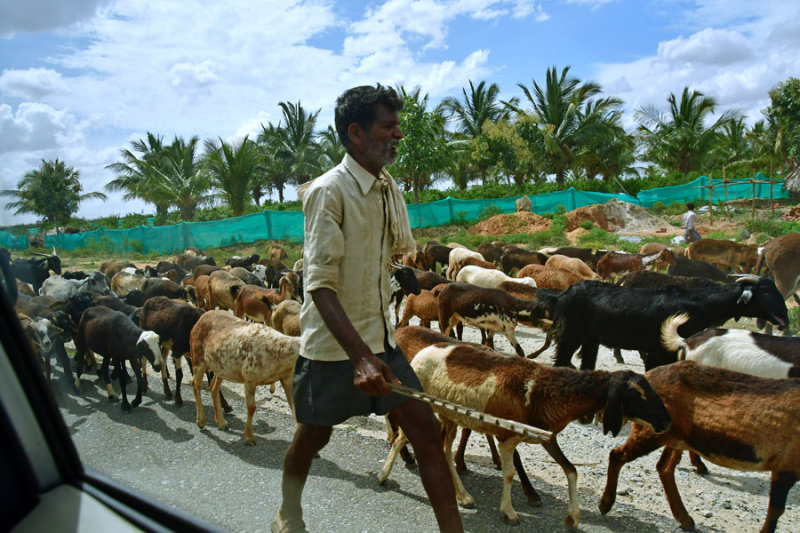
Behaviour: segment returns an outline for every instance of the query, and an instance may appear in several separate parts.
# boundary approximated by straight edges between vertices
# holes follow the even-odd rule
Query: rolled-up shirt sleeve
[[[310,187],[303,197],[303,211],[305,216],[304,273],[303,272],[305,290],[309,292],[321,288],[328,288],[336,292],[338,288],[339,270],[344,250],[344,237],[341,226],[342,218],[342,200],[336,191],[330,188],[316,187]]]

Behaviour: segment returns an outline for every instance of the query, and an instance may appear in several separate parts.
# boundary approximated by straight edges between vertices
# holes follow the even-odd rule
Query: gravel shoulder
[[[54,372],[54,385],[57,401],[85,465],[156,499],[228,531],[267,531],[280,502],[280,478],[283,457],[293,435],[294,423],[280,385],[273,396],[265,386],[258,389],[254,430],[257,445],[250,447],[241,440],[246,411],[242,386],[225,382],[223,390],[234,411],[226,416],[230,429],[221,432],[214,423],[210,396],[204,385],[203,402],[208,420],[205,430],[198,429],[192,392],[184,377],[182,408],[163,397],[159,376],[149,369],[151,390],[145,394],[143,403],[127,415],[107,399],[105,389],[94,375],[85,376],[81,397],[65,392],[63,374]],[[341,532],[411,532],[436,531],[434,519],[416,471],[398,462],[385,486],[379,486],[374,475],[380,470],[389,448],[382,417],[356,417],[336,428],[330,442],[314,462],[304,496],[305,517],[310,531]],[[617,438],[602,435],[601,426],[572,423],[557,438],[566,456],[576,465],[579,473],[580,531],[595,532],[635,531],[644,533],[680,530],[668,508],[655,467],[658,451],[625,466],[621,474],[616,505],[606,517],[596,509],[605,484],[608,451],[626,441],[629,424]],[[473,434],[467,452],[468,471],[461,479],[477,501],[476,509],[461,511],[467,532],[528,530],[563,531],[568,489],[563,471],[539,445],[524,445],[519,448],[526,469],[543,500],[541,507],[529,507],[516,480],[511,499],[521,519],[521,526],[505,525],[498,510],[503,479],[491,462],[485,438]],[[685,454],[675,476],[685,504],[701,532],[745,532],[759,530],[766,514],[770,474],[734,471],[708,463],[711,473],[703,478],[693,471]],[[800,531],[800,489],[790,491],[786,511],[779,521],[779,532]],[[537,330],[520,326],[517,336],[527,354],[542,345],[545,336]],[[609,350],[601,347],[597,368],[620,369]],[[626,368],[644,371],[637,353],[625,351]],[[504,337],[494,337],[498,351],[512,355],[513,350]],[[477,330],[466,327],[465,340],[480,340]],[[537,360],[552,364],[552,347]]]

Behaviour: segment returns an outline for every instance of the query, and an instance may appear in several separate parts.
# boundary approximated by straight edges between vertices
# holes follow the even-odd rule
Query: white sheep
[[[513,278],[498,270],[491,270],[472,265],[469,265],[462,268],[458,273],[456,277],[456,281],[466,283],[470,283],[477,286],[485,288],[497,288],[501,283],[510,281],[527,285],[534,288],[537,286],[535,280],[529,277],[521,278]]]

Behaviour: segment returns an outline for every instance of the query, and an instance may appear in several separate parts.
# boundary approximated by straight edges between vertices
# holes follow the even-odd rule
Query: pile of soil
[[[579,227],[580,223],[587,220],[592,222],[597,226],[608,231],[643,232],[663,232],[671,228],[670,224],[664,220],[650,214],[646,209],[627,202],[613,199],[606,203],[586,206],[564,214],[567,220],[567,233]]]
[[[516,212],[516,213],[496,215],[473,226],[468,229],[467,233],[471,234],[486,235],[501,235],[519,233],[531,233],[549,229],[552,223],[552,221],[539,215],[529,212]]]

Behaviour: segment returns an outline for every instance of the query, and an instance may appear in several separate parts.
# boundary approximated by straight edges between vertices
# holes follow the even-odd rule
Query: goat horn
[[[58,255],[57,254],[55,247],[56,246],[53,246],[52,251],[52,255],[54,256]]]
[[[753,282],[757,282],[761,279],[759,276],[752,274],[729,274],[729,276],[736,278],[735,281],[736,283]]]
[[[50,257],[50,254],[43,253],[37,252],[31,252],[32,255],[34,255],[46,257]]]

